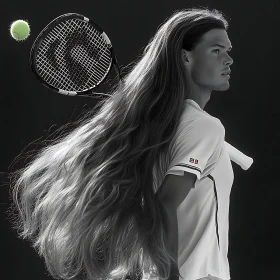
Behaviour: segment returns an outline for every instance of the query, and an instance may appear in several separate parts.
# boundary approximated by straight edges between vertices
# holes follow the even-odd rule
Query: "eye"
[[[214,51],[213,49],[213,52],[220,51],[219,49],[215,49]],[[229,54],[231,50],[226,52],[228,53]]]

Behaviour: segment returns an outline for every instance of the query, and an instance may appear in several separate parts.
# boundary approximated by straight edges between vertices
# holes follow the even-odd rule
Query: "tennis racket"
[[[119,66],[110,40],[106,34],[96,23],[80,14],[74,13],[67,13],[56,18],[47,25],[39,34],[33,44],[30,53],[29,63],[34,74],[41,83],[48,88],[61,94],[72,96],[82,96],[91,97],[97,94],[110,96],[108,94],[93,92],[92,90],[102,84],[108,75],[113,64],[120,80],[123,81]]]

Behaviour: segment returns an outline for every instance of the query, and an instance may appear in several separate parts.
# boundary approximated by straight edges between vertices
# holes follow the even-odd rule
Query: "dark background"
[[[232,161],[235,177],[231,194],[230,214],[229,257],[232,280],[280,279],[279,264],[279,222],[280,204],[279,171],[278,125],[279,117],[278,103],[279,65],[276,60],[279,56],[279,49],[276,40],[279,28],[278,13],[275,0],[261,1],[184,1],[180,0],[164,1],[126,1],[23,1],[15,0],[2,3],[1,28],[1,83],[2,89],[0,97],[1,140],[0,179],[1,209],[0,278],[5,280],[18,279],[38,280],[53,279],[47,273],[43,260],[39,258],[28,242],[19,239],[8,220],[6,211],[11,203],[8,192],[9,188],[6,174],[24,166],[27,161],[22,160],[12,166],[15,159],[22,151],[27,152],[39,147],[31,144],[36,140],[44,139],[55,130],[67,123],[76,120],[80,114],[96,105],[98,98],[70,97],[55,93],[42,86],[33,75],[29,67],[29,52],[35,39],[43,28],[52,20],[62,14],[73,12],[79,13],[94,20],[107,34],[111,40],[121,66],[125,66],[141,55],[150,38],[154,35],[159,25],[177,9],[202,6],[221,10],[229,20],[228,36],[233,46],[231,54],[234,62],[231,68],[230,89],[224,92],[212,92],[211,101],[204,107],[208,113],[220,119],[226,130],[225,140],[244,153],[254,159],[252,166],[246,171]],[[9,31],[10,24],[17,19],[27,20],[31,27],[31,35],[24,43],[20,43],[11,38]],[[112,69],[112,78],[116,75]]]

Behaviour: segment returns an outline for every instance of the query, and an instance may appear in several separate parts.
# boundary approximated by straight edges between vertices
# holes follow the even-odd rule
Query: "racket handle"
[[[233,160],[236,164],[240,165],[243,170],[245,170],[249,169],[253,162],[253,158],[250,157],[246,155],[240,151],[230,144],[225,141],[225,144],[230,156],[231,160]]]
[[[77,94],[77,92],[73,91],[67,91],[59,89],[61,90],[57,91],[61,94],[69,96],[75,96],[88,97],[92,97],[96,95],[105,95],[110,97],[111,95],[99,92],[93,92],[92,90],[91,94]]]

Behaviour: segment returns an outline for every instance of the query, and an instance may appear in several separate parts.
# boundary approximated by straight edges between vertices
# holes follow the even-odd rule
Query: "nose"
[[[233,64],[233,60],[229,55],[229,60],[227,60],[226,65],[229,66]]]

